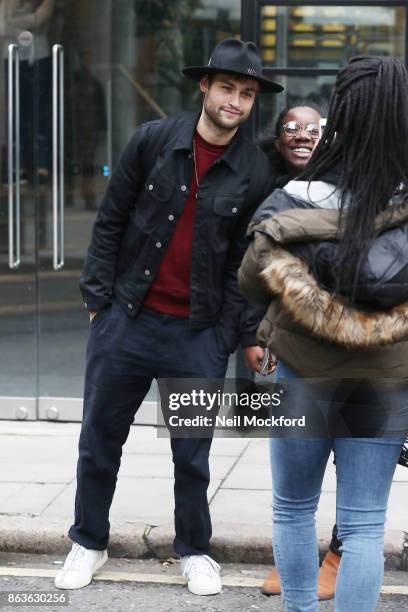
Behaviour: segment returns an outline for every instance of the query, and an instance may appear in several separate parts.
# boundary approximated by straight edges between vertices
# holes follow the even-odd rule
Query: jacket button
[[[153,185],[151,184],[149,184],[148,188],[151,192],[153,189]]]
[[[235,213],[237,212],[237,208],[235,207],[232,208],[232,213],[236,214]]]
[[[127,306],[129,310],[132,310],[133,308],[133,306],[130,302]]]
[[[171,221],[175,220],[174,219],[174,215],[173,214],[169,214],[171,215],[168,215],[168,219]]]
[[[186,185],[182,185],[181,187],[181,191],[185,192],[187,188]]]
[[[161,242],[156,242],[156,248],[160,249],[162,245]]]
[[[149,274],[151,273],[149,269],[145,269],[145,275],[147,276],[151,275]]]
[[[87,302],[84,302],[85,309],[86,308],[87,308],[88,305]]]

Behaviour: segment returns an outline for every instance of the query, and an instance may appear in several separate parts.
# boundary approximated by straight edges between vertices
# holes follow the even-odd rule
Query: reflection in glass
[[[187,109],[195,108],[201,97],[196,87],[182,76],[181,69],[187,65],[200,65],[207,62],[212,48],[222,39],[228,37],[240,37],[240,0],[174,0],[170,2],[162,0],[134,0],[135,17],[136,51],[137,62],[125,67],[133,74],[141,89],[140,93],[144,98],[145,103],[141,105],[140,95],[138,101],[138,123],[149,119],[156,118],[159,114],[168,115],[176,113],[182,108]]]
[[[9,44],[18,44],[19,50],[20,90],[22,94],[20,98],[20,181],[25,183],[33,178],[45,183],[49,179],[51,168],[51,109],[50,105],[51,89],[51,50],[48,34],[55,7],[55,0],[42,0],[34,2],[2,0],[0,7],[0,37],[6,83],[8,72],[7,58]],[[37,167],[33,169],[33,156],[37,145],[38,156]],[[34,115],[36,111],[37,131],[35,141],[33,135]],[[33,106],[34,96],[37,95],[37,105]]]
[[[79,418],[85,366],[85,344],[87,339],[89,323],[78,289],[78,283],[97,207],[102,197],[113,168],[137,125],[191,108],[200,108],[201,99],[197,86],[183,77],[181,71],[182,67],[208,61],[208,54],[217,41],[227,36],[240,36],[240,0],[87,0],[58,0],[55,17],[50,31],[51,43],[63,44],[65,55],[65,269],[57,274],[51,271],[52,237],[51,193],[41,187],[39,199],[46,214],[40,233],[39,272],[39,397],[76,398],[79,407],[73,418]],[[156,391],[153,385],[147,400],[156,400]]]
[[[267,65],[281,67],[337,68],[346,63],[348,58],[360,54],[393,55],[404,61],[405,39],[405,22],[406,12],[403,7],[381,6],[341,6],[340,1],[338,6],[298,6],[294,7],[274,6],[264,6],[261,10],[261,43],[263,59]]]

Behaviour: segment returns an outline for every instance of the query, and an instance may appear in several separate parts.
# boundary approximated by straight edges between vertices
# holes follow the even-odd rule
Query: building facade
[[[7,0],[0,0],[0,39],[3,57],[0,66],[0,303],[0,419],[21,419],[80,420],[88,320],[78,291],[78,280],[98,203],[120,153],[135,127],[144,121],[200,106],[201,100],[197,86],[180,75],[182,66],[206,63],[213,46],[226,36],[257,41],[269,76],[286,86],[283,95],[261,97],[252,118],[252,134],[274,118],[281,108],[299,99],[310,100],[325,106],[338,69],[352,56],[363,53],[393,55],[407,62],[407,0],[316,1],[312,2],[244,0]],[[156,390],[153,386],[137,422],[153,422],[155,416]],[[243,371],[240,354],[231,357],[229,375]]]

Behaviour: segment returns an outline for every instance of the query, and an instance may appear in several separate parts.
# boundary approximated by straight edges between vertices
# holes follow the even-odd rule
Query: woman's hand
[[[266,350],[259,346],[251,346],[243,349],[246,362],[249,369],[254,372],[260,373],[265,351]],[[277,364],[273,355],[271,354],[269,355],[267,375],[271,373],[276,369]]]

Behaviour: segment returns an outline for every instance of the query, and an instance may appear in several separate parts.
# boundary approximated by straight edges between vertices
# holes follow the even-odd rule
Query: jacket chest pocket
[[[231,195],[215,195],[214,197],[213,210],[216,215],[226,218],[230,218],[230,220],[238,219],[244,207],[244,198]]]
[[[216,225],[216,229],[219,231],[220,235],[223,235],[229,239],[242,215],[244,209],[245,199],[231,195],[215,195],[213,205],[213,221]]]
[[[163,219],[163,215],[168,212],[174,190],[175,190],[175,184],[162,175],[158,175],[148,178],[144,185],[143,193],[136,205],[133,217],[133,222],[141,227],[152,226],[159,222]]]
[[[165,202],[169,200],[175,188],[175,184],[163,176],[159,175],[158,176],[149,178],[144,187],[146,195],[154,201]]]

